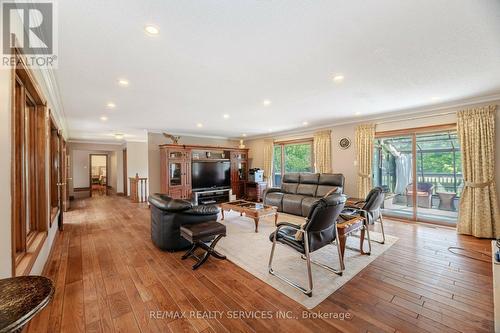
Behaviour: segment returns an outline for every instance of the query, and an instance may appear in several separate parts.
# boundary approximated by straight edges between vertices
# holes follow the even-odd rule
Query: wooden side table
[[[263,198],[263,193],[267,188],[267,183],[265,182],[255,182],[245,181],[244,184],[244,193],[245,199],[250,201],[261,202]]]
[[[359,215],[351,219],[347,220],[340,217],[337,223],[337,234],[342,258],[344,258],[347,237],[351,234],[357,231],[360,231],[360,254],[371,254],[368,252],[364,252],[363,247],[363,242],[364,244],[366,226],[365,225],[365,219]]]
[[[50,302],[54,293],[54,285],[50,279],[40,276],[22,276],[20,277],[9,278],[0,280],[0,332],[20,332],[26,324]]]

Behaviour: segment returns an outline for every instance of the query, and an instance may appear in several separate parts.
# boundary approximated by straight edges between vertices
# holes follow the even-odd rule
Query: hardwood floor
[[[398,242],[345,285],[314,309],[309,311],[258,279],[228,261],[210,260],[196,272],[191,270],[192,261],[180,261],[181,253],[164,253],[155,248],[150,240],[149,217],[150,212],[145,205],[133,204],[121,197],[98,197],[74,201],[73,209],[65,215],[65,230],[57,236],[51,257],[47,263],[44,274],[53,279],[57,289],[53,300],[30,324],[27,332],[293,332],[493,332],[492,276],[491,264],[454,255],[446,249],[451,245],[489,252],[490,241],[456,235],[454,230],[419,224],[386,221],[386,233],[400,238]],[[253,314],[265,315],[277,311],[290,311],[293,318],[265,319],[252,318],[247,311],[261,311]],[[310,316],[320,313],[329,315],[349,313],[349,318],[302,318],[304,310]],[[184,312],[186,316],[168,317],[168,311]],[[198,319],[189,313],[198,310]],[[223,311],[222,317],[215,311]]]

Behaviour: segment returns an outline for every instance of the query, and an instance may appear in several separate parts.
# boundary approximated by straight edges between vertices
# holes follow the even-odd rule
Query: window
[[[275,186],[280,186],[282,177],[285,173],[296,172],[313,172],[313,153],[312,140],[302,140],[300,141],[284,142],[275,144],[274,149],[273,163],[274,177],[273,181]]]

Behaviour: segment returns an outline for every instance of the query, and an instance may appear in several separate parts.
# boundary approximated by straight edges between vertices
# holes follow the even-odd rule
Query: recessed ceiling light
[[[307,126],[309,123],[306,121],[305,120],[302,124],[305,126]]]
[[[159,28],[153,25],[146,25],[145,28],[145,32],[149,35],[158,35],[159,33]]]
[[[360,116],[362,113],[358,111],[359,112],[355,112],[355,116]]]
[[[270,100],[266,99],[265,99],[262,104],[265,106],[270,106],[272,102]]]
[[[124,134],[116,133],[118,134],[114,134],[114,137],[118,140],[120,140],[124,138]]]
[[[110,103],[106,103],[108,104],[106,105],[108,109],[114,109],[116,106],[116,104],[112,102],[108,102]]]
[[[430,99],[433,101],[438,101],[442,98],[435,96]]]
[[[100,119],[102,121],[107,121],[108,119],[108,117],[106,116],[101,116]]]
[[[344,76],[341,74],[337,74],[333,77],[333,81],[336,83],[339,83],[343,81],[344,80]]]
[[[203,124],[202,123],[198,123],[195,125],[199,128],[202,128],[203,126]]]
[[[268,132],[272,132],[273,131],[270,127],[270,129],[268,129]]]
[[[127,87],[129,85],[129,81],[125,79],[119,79],[118,82],[119,85],[123,87]]]
[[[243,132],[242,137],[246,137],[248,135],[244,133]]]
[[[224,114],[223,117],[225,119],[229,119],[230,117],[230,115],[228,114]]]

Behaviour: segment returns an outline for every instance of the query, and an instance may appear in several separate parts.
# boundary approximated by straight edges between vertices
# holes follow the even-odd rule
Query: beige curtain
[[[320,173],[331,173],[332,169],[331,144],[331,130],[327,130],[314,133],[313,140],[314,164],[315,172]]]
[[[264,141],[264,145],[263,149],[264,153],[264,160],[263,164],[264,170],[264,175],[267,177],[266,180],[269,187],[273,186],[272,185],[273,179],[273,161],[274,143],[272,139],[269,139]]]
[[[470,235],[477,237],[487,238],[500,237],[500,219],[494,174],[495,170],[495,113],[497,105],[465,110],[458,112],[457,128],[461,146],[462,160],[462,169],[465,185],[461,197],[458,224],[457,229],[458,233]]]
[[[372,166],[373,144],[375,136],[375,125],[373,124],[358,125],[355,132],[355,138],[356,154],[358,173],[357,181],[358,197],[361,198],[365,198],[372,187]]]

